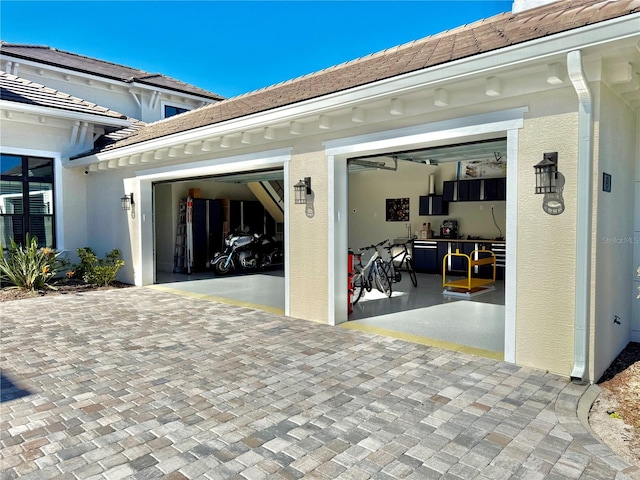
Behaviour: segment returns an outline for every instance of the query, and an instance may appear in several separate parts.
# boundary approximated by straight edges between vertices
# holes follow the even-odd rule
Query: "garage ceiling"
[[[506,138],[475,142],[405,151],[392,152],[380,155],[357,157],[349,159],[349,170],[352,172],[369,169],[386,169],[395,170],[396,162],[401,160],[414,162],[429,165],[435,165],[445,162],[456,162],[463,161],[504,159],[506,156],[507,142]]]

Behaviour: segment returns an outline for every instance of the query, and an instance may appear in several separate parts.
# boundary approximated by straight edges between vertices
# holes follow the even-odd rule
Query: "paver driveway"
[[[3,303],[1,352],[3,375],[1,478],[43,479],[264,478],[426,479],[431,478],[630,478],[638,473],[589,434],[576,417],[576,404],[586,387],[573,385],[557,376],[486,359],[374,335],[287,318],[255,310],[170,294],[145,287]],[[6,387],[11,380],[17,388]]]

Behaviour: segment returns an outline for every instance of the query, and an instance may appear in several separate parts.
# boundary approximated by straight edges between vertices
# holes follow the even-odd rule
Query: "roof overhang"
[[[157,138],[139,143],[103,151],[96,154],[76,158],[71,166],[78,166],[117,159],[150,151],[217,138],[275,124],[294,121],[349,107],[362,106],[372,102],[427,89],[433,89],[474,78],[485,78],[498,72],[516,69],[531,64],[564,60],[569,51],[580,50],[601,59],[615,45],[628,44],[636,48],[640,39],[638,25],[640,14],[632,14],[603,22],[578,28],[561,33],[413,72],[297,103]]]

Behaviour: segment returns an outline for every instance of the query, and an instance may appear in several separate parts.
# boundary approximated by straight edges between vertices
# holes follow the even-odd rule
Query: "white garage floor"
[[[495,290],[467,299],[443,295],[440,275],[418,274],[418,287],[413,287],[407,275],[403,275],[402,282],[393,284],[393,298],[387,298],[375,289],[366,293],[354,307],[353,311],[344,327],[402,338],[412,341],[458,350],[464,350],[484,356],[501,359],[504,351],[504,282],[497,282]],[[282,270],[256,274],[231,276],[219,278],[210,272],[187,275],[167,273],[158,273],[156,288],[171,290],[180,293],[211,298],[225,302],[258,308],[280,314],[284,314],[284,283]]]

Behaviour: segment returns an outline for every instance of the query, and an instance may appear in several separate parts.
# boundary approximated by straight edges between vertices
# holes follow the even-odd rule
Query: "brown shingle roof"
[[[47,46],[15,44],[0,42],[0,50],[3,55],[14,58],[35,61],[43,64],[60,67],[74,71],[86,73],[124,82],[135,82],[163,88],[212,100],[223,100],[222,96],[163,75],[156,73],[151,73],[141,70],[52,48]]]
[[[96,115],[118,119],[127,119],[127,116],[109,109],[31,81],[4,72],[0,72],[0,99],[8,101],[68,111]]]
[[[565,0],[515,14],[505,13],[480,21],[349,62],[318,72],[197,109],[175,117],[151,124],[132,135],[104,149],[111,149],[129,145],[257,113],[334,93],[351,88],[487,52],[630,14],[640,11],[640,0]]]

